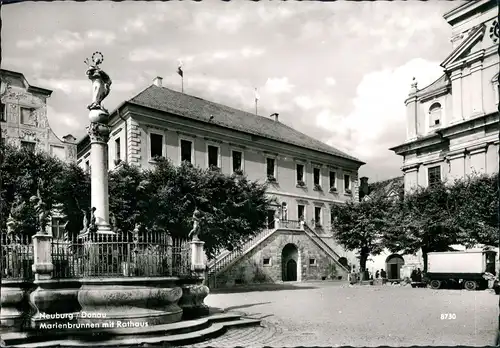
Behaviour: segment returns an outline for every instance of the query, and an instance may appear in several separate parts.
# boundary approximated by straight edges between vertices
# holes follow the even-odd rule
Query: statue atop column
[[[88,107],[89,110],[101,110],[107,114],[108,112],[102,105],[102,101],[108,96],[112,82],[108,74],[103,71],[99,66],[103,61],[103,55],[99,52],[95,52],[90,60],[88,57],[84,62],[87,64],[88,68],[86,74],[92,82],[92,86],[93,96],[92,103]]]

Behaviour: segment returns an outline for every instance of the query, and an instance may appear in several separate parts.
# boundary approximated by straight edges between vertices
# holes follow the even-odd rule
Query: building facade
[[[333,204],[358,199],[358,169],[364,163],[355,158],[293,129],[279,121],[278,116],[262,117],[162,87],[162,78],[156,78],[153,84],[133,98],[121,104],[111,115],[111,136],[108,143],[108,166],[111,171],[124,162],[146,169],[152,167],[156,156],[167,158],[178,166],[184,160],[202,168],[217,167],[225,174],[244,173],[251,180],[266,181],[270,184],[268,193],[278,199],[278,205],[268,212],[269,228],[278,228],[274,225],[277,217],[280,221],[297,221],[302,217],[325,242],[345,257],[349,254],[333,243],[331,232],[331,208]],[[90,141],[88,135],[78,143],[78,164],[85,170],[90,171]],[[349,260],[356,261],[351,255]]]
[[[50,127],[47,115],[47,99],[52,95],[52,91],[47,89],[30,85],[22,73],[1,69],[0,72],[2,83],[7,85],[7,89],[1,97],[0,110],[0,142],[35,151],[42,151],[50,154],[65,162],[75,162],[77,153],[76,138],[69,134],[59,139]],[[62,238],[64,234],[65,217],[57,206],[52,212],[51,223],[47,228],[55,238]]]
[[[3,83],[7,83],[8,87],[7,91],[2,96],[0,106],[0,115],[1,141],[15,146],[40,151],[44,151],[53,155],[66,162],[76,161],[77,146],[76,145],[76,138],[69,134],[60,139],[55,134],[50,127],[47,116],[47,100],[51,95],[53,91],[46,89],[30,85],[22,73],[2,69],[0,72]]]
[[[406,104],[407,139],[404,144],[391,148],[395,153],[403,157],[403,170],[406,190],[419,186],[426,186],[436,180],[451,180],[475,173],[498,173],[499,161],[499,123],[498,105],[499,101],[498,82],[499,65],[498,48],[498,7],[496,1],[470,1],[443,15],[452,28],[452,51],[442,62],[443,74],[439,79],[427,87],[418,90],[417,82],[413,82]]]
[[[406,104],[406,117],[407,133],[405,142],[390,149],[403,158],[404,191],[408,192],[417,187],[425,187],[437,181],[453,182],[453,180],[477,173],[493,174],[499,171],[499,115],[498,111],[499,95],[498,83],[499,67],[498,45],[499,41],[498,6],[496,1],[488,0],[466,2],[445,14],[444,19],[451,25],[451,53],[442,61],[443,75],[429,86],[419,89],[416,81],[413,81]],[[410,275],[411,270],[418,267],[423,269],[423,259],[420,251],[415,255],[391,255],[387,253],[373,257],[373,269],[385,268],[389,273],[391,257],[398,265],[400,278]],[[463,246],[451,246],[455,249],[463,250]]]

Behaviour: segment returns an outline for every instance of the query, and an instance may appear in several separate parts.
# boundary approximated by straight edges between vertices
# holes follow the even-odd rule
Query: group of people
[[[422,282],[422,272],[420,268],[416,269],[418,270],[413,269],[413,270],[410,277],[413,283],[414,282]]]
[[[364,272],[364,280],[385,279],[387,279],[387,273],[384,269],[376,270],[375,275],[366,268]],[[354,266],[353,267],[351,273],[349,279],[350,277],[351,282],[356,282],[360,280],[360,273],[356,272],[356,270]]]

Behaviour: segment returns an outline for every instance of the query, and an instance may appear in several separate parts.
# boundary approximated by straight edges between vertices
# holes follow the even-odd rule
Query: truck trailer
[[[488,288],[488,276],[492,275],[496,276],[495,262],[496,252],[491,250],[483,250],[479,251],[462,251],[440,252],[431,252],[427,254],[427,271],[425,275],[426,282],[433,289],[438,289],[448,285],[456,285],[458,284],[468,290],[484,289]]]

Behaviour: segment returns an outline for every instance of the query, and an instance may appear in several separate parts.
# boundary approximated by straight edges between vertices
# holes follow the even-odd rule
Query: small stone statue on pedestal
[[[95,214],[96,209],[94,206],[91,211],[91,219],[89,228],[89,232],[93,232],[97,231],[96,217]]]
[[[199,225],[201,217],[201,213],[196,207],[195,210],[193,214],[193,227],[191,231],[189,233],[188,238],[191,238],[191,240],[196,241],[200,240],[199,239],[198,235],[199,233]]]
[[[43,179],[38,179],[37,195],[30,198],[30,202],[34,203],[35,205],[35,211],[38,217],[39,231],[42,234],[46,234],[45,228],[46,224],[46,221],[49,214],[49,212],[46,207],[46,205],[43,201],[40,192],[40,187],[43,186]]]
[[[87,212],[85,210],[81,210],[83,214],[83,227],[81,231],[80,230],[80,234],[86,233],[88,231],[89,225],[87,216]]]

